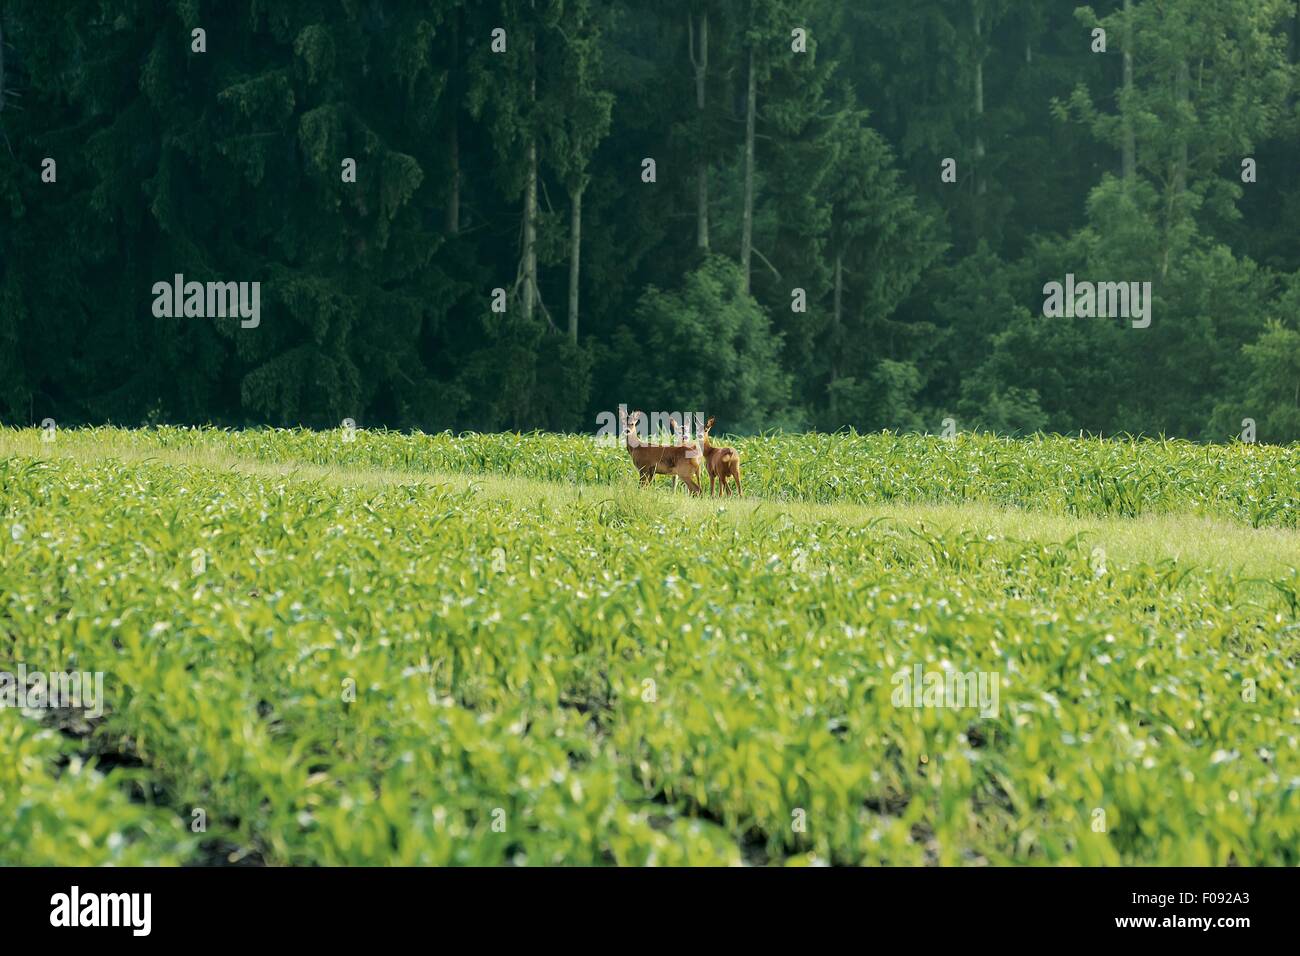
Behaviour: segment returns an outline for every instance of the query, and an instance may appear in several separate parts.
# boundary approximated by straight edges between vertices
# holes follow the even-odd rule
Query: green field
[[[625,453],[580,436],[165,430],[0,431],[0,670],[103,672],[107,699],[102,718],[46,709],[0,709],[0,863],[407,864],[1300,864],[1300,448],[1095,439],[817,435],[740,438],[747,498],[692,499],[662,481],[641,490]],[[997,709],[896,705],[895,674],[995,674]]]

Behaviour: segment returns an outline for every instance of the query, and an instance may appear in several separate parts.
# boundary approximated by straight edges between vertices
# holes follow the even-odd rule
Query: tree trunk
[[[449,150],[450,154],[450,173],[449,196],[446,214],[445,231],[450,235],[455,236],[459,234],[460,178],[460,163],[458,129],[454,115],[451,121]]]
[[[982,134],[982,119],[984,111],[984,94],[982,60],[983,52],[981,48],[982,32],[982,16],[980,8],[980,0],[971,0],[974,17],[974,31],[976,44],[974,79],[975,145],[974,143],[976,191],[977,195],[983,195],[985,191],[985,184],[982,172],[982,163],[985,153],[985,147]]]
[[[1174,161],[1166,211],[1165,234],[1164,248],[1162,258],[1161,277],[1167,276],[1170,262],[1170,241],[1175,226],[1182,218],[1183,195],[1186,189],[1189,163],[1189,151],[1186,134],[1183,134],[1179,150]],[[1180,61],[1175,80],[1175,94],[1180,103],[1186,103],[1190,97],[1190,71],[1186,61]]]
[[[578,340],[580,254],[581,242],[582,202],[585,184],[575,189],[572,196],[570,231],[569,311],[568,312],[568,332],[571,340],[575,345]]]
[[[533,318],[537,285],[536,274],[537,166],[537,147],[535,139],[530,139],[527,152],[528,160],[527,182],[525,194],[525,210],[523,248],[523,306],[525,319],[529,321]]]
[[[1178,158],[1175,182],[1175,194],[1180,199],[1186,187],[1189,161],[1189,148],[1186,135],[1183,135]],[[1176,84],[1177,97],[1181,103],[1186,104],[1190,99],[1190,71],[1187,63],[1184,59],[1179,65]]]
[[[1135,134],[1128,110],[1122,110],[1123,120],[1123,137],[1122,172],[1124,181],[1131,184],[1135,177],[1136,163],[1136,155]],[[1132,31],[1128,21],[1131,16],[1131,0],[1124,0],[1125,22],[1123,60],[1123,89],[1125,98],[1131,97],[1133,86]]]
[[[1032,45],[1033,37],[1030,16],[1030,11],[1032,8],[1032,3],[1028,2],[1023,7],[1024,15],[1024,59],[1026,65],[1032,65]]]
[[[534,313],[537,287],[536,231],[537,215],[538,156],[536,131],[530,129],[527,150],[527,164],[524,219],[523,252],[523,307],[525,321],[532,321]],[[530,43],[530,103],[536,103],[535,42]]]
[[[688,10],[688,40],[692,64],[694,68],[698,122],[697,141],[697,247],[705,253],[709,250],[708,186],[708,165],[704,137],[706,100],[706,80],[708,64],[708,15],[707,10],[701,15],[698,46],[698,56],[692,15]]]
[[[1300,30],[1300,0],[1296,0],[1295,7],[1292,13],[1288,29],[1288,60],[1293,64],[1297,62],[1297,53]]]
[[[746,102],[746,126],[744,192],[741,249],[740,263],[743,277],[743,288],[747,294],[750,290],[750,277],[752,242],[754,176],[755,151],[754,146],[755,133],[756,91],[755,56],[751,46],[748,57],[748,84]]]
[[[448,87],[450,127],[449,132],[449,160],[450,164],[448,205],[446,212],[445,231],[453,237],[459,233],[461,176],[460,165],[460,148],[458,131],[459,91],[459,25],[460,11],[457,10],[452,23],[452,59]]]
[[[1287,28],[1288,44],[1288,63],[1297,64],[1297,55],[1300,50],[1300,0],[1296,0]],[[1296,99],[1296,90],[1294,86],[1288,99],[1288,103],[1294,103]]]
[[[837,250],[835,259],[832,334],[830,345],[830,375],[832,384],[838,379],[838,360],[840,353],[840,344],[839,340],[842,317],[843,259],[843,248]]]

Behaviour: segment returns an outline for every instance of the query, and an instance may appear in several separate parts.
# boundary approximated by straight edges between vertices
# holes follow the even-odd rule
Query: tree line
[[[6,0],[0,8],[0,421],[154,422],[419,428],[592,430],[597,412],[618,406],[707,409],[726,430],[877,428],[940,431],[942,422],[1006,432],[1130,432],[1229,441],[1250,423],[1261,441],[1300,440],[1300,110],[1296,93],[1300,6],[1295,0],[1115,0],[1084,6],[1047,0],[448,0],[426,3],[148,0]],[[151,287],[178,274],[201,281],[260,281],[262,322],[153,316]],[[1151,282],[1151,324],[1043,315],[1044,286],[1069,275],[1096,282]]]

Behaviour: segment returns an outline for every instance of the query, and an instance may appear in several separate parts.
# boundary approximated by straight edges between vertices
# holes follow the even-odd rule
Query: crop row
[[[778,435],[732,440],[742,453],[746,490],[750,495],[787,500],[848,503],[985,502],[1073,515],[1130,517],[1157,513],[1184,513],[1222,517],[1255,526],[1296,527],[1300,517],[1300,446],[1202,445],[1180,440],[1099,439],[1038,436],[1024,440],[964,433],[950,440],[932,436],[846,433]],[[358,431],[263,430],[237,431],[164,427],[149,430],[89,429],[56,434],[57,443],[104,445],[141,454],[163,449],[212,452],[266,461],[424,472],[488,473],[587,484],[625,483],[633,472],[623,448],[580,435],[528,434],[436,434]]]
[[[0,817],[38,821],[39,853],[27,828],[0,825],[0,862],[168,862],[217,854],[276,863],[1061,863],[1300,863],[1300,786],[1294,573],[1246,599],[1243,579],[1169,563],[1099,566],[1085,545],[915,530],[894,522],[796,521],[782,514],[738,523],[721,514],[688,528],[663,514],[662,494],[636,492],[560,506],[494,499],[455,486],[398,482],[375,489],[160,463],[13,457],[0,459],[0,663],[105,673],[107,713],[92,729],[50,735],[48,718],[0,709],[0,768],[17,755],[29,769],[0,779]],[[459,454],[506,455],[511,439],[357,435],[355,446],[296,432],[250,437],[162,430],[141,442],[284,442],[283,451],[321,462],[408,450],[380,466],[440,470]],[[997,675],[1001,699],[988,717],[969,708],[897,706],[894,675],[914,669]],[[791,452],[784,438],[745,445],[760,476],[764,453]],[[539,463],[581,441],[559,438],[518,457]],[[1001,449],[975,441],[931,456]],[[86,810],[71,816],[62,807],[84,793]]]

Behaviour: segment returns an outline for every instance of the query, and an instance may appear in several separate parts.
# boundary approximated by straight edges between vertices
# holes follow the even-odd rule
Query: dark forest
[[[508,0],[412,2],[4,0],[0,15],[0,422],[337,426],[346,417],[367,428],[591,431],[598,411],[629,406],[708,410],[735,429],[940,431],[944,419],[995,432],[1132,433],[1230,442],[1249,420],[1265,443],[1300,439],[1300,117],[1296,92],[1300,8],[1294,0],[1126,0],[1081,7],[1061,0]],[[154,286],[183,281],[260,283],[260,322],[157,314]],[[1047,284],[1149,283],[1148,325],[1105,314],[1045,315]]]

